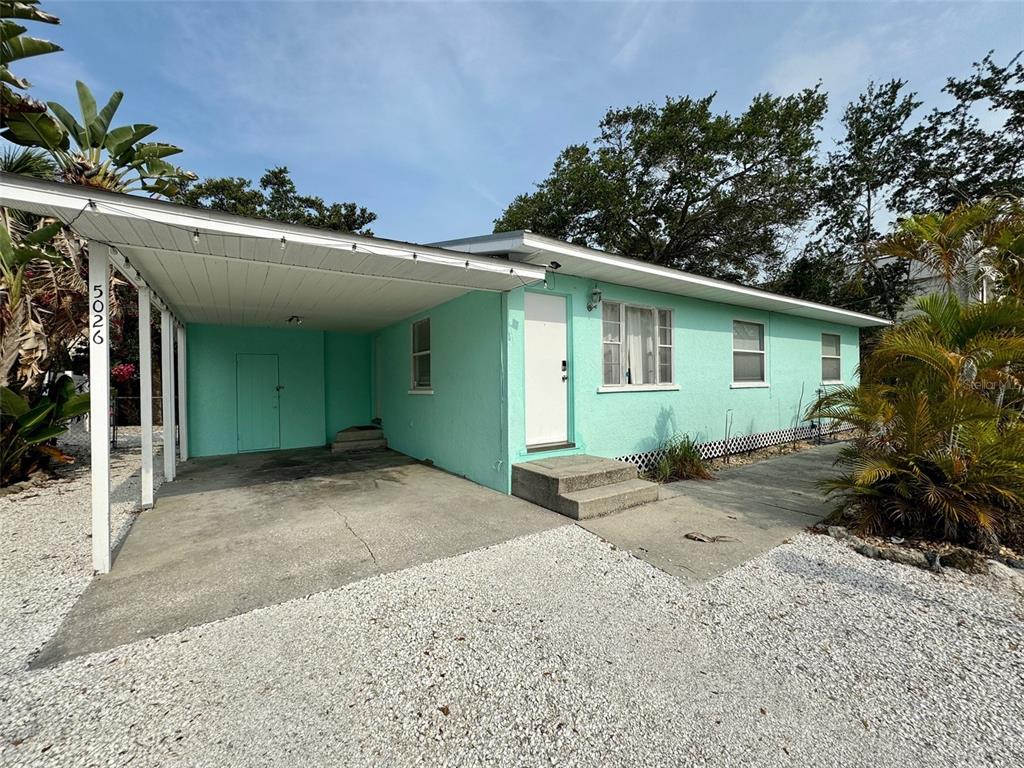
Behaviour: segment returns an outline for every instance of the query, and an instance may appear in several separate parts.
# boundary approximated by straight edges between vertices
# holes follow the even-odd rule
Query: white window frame
[[[416,358],[425,356],[430,358],[432,351],[432,327],[431,318],[428,316],[415,321],[410,324],[410,385],[409,394],[433,394],[433,371],[432,358],[430,362],[431,367],[430,378],[430,384],[426,386],[418,386],[416,380]],[[416,328],[423,323],[427,323],[427,350],[416,351]]]
[[[674,322],[674,312],[670,308],[608,300],[602,302],[601,329],[601,382],[597,393],[652,391],[670,391],[679,389],[675,381],[674,345],[675,341]],[[651,312],[653,316],[653,324],[655,335],[655,349],[654,372],[657,383],[632,384],[625,381],[627,367],[626,362],[625,346],[623,338],[626,334],[626,308],[636,309]],[[606,343],[618,346],[619,383],[605,383],[604,378],[604,352]],[[606,342],[604,338],[604,313],[607,307],[612,304],[618,306],[619,342]],[[671,376],[669,381],[661,381],[661,374],[659,362],[659,350],[667,347],[670,351]],[[660,343],[660,328],[665,327],[660,324],[659,312],[668,312],[670,342],[667,346]]]
[[[767,356],[767,328],[764,322],[742,318],[733,318],[731,327],[732,341],[732,358],[731,363],[733,370],[731,388],[764,388],[769,386]],[[746,354],[760,354],[762,358],[762,366],[763,378],[758,381],[736,381],[735,356],[736,352]],[[740,349],[736,349],[735,323],[741,323],[760,326],[761,350]]]
[[[823,384],[840,384],[843,382],[842,375],[842,339],[840,334],[835,333],[821,332],[821,338],[822,345],[821,348],[821,379]],[[824,361],[827,359],[833,359],[839,362],[840,377],[836,379],[826,379],[824,375]],[[838,340],[838,345],[839,355],[826,355],[824,351],[824,336],[832,336]]]

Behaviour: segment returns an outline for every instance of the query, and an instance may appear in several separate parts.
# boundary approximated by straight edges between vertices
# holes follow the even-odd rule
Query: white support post
[[[151,303],[150,288],[141,286],[138,291],[138,328],[140,360],[140,416],[142,441],[141,505],[143,509],[152,508],[154,501],[153,458],[153,419],[152,394]]]
[[[184,326],[178,324],[177,329],[177,384],[178,406],[178,434],[179,454],[181,462],[188,461],[188,430],[187,407],[187,362],[186,331]]]
[[[96,244],[89,250],[89,293],[90,309],[88,326],[90,373],[89,377],[90,407],[92,552],[93,566],[98,573],[109,573],[111,564],[110,507],[110,388],[109,325],[108,309],[110,287],[109,274],[109,256],[105,247]]]
[[[164,481],[173,481],[175,473],[175,417],[174,408],[175,404],[174,391],[174,341],[173,322],[169,311],[163,310],[161,314],[162,346],[162,399],[163,421],[163,447]]]

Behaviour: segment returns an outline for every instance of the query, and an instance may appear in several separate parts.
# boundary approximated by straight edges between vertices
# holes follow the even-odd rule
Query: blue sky
[[[159,124],[158,138],[184,147],[179,163],[204,176],[239,175],[257,179],[266,167],[288,165],[301,191],[364,204],[380,215],[373,228],[378,235],[423,242],[488,232],[505,204],[545,176],[557,154],[566,144],[589,140],[607,107],[717,91],[719,108],[739,112],[757,92],[789,93],[822,80],[833,107],[823,135],[823,148],[831,146],[840,109],[870,81],[902,76],[933,103],[947,75],[964,72],[992,48],[1001,62],[1024,46],[1024,3],[758,3],[419,3],[109,2],[85,0],[42,4],[63,19],[61,28],[36,26],[35,33],[64,45],[65,52],[21,63],[17,71],[33,80],[36,97],[74,103],[73,80],[86,80],[100,101],[116,88],[126,91],[118,119]]]

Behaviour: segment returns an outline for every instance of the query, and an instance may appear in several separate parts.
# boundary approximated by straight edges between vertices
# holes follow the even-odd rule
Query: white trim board
[[[540,266],[559,260],[561,265],[558,272],[607,283],[623,285],[722,303],[861,327],[887,326],[890,321],[875,316],[785,296],[758,289],[660,266],[594,249],[571,244],[523,230],[486,236],[439,242],[434,245],[475,254],[507,254],[524,262]]]

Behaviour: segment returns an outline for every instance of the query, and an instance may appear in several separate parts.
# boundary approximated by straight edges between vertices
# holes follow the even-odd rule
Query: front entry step
[[[659,493],[657,484],[640,479],[634,479],[608,485],[591,488],[567,494],[561,497],[560,513],[577,520],[588,519],[605,515],[650,502],[657,501]]]
[[[638,479],[636,467],[626,462],[584,455],[575,455],[515,464],[512,468],[512,491],[514,495],[577,520],[597,517],[658,500],[658,485]]]
[[[386,448],[388,444],[380,427],[372,426],[355,426],[337,432],[331,448],[332,452],[347,452],[371,450]]]

